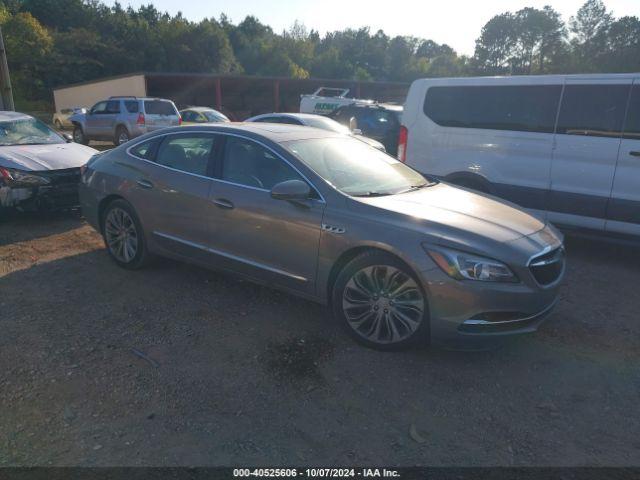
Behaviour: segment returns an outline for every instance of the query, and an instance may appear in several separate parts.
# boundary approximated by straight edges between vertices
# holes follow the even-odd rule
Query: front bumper
[[[51,184],[39,186],[11,186],[0,180],[0,207],[13,208],[23,211],[48,211],[79,207],[78,187],[80,172],[78,168],[57,170],[38,172],[39,175],[49,178]]]
[[[475,344],[479,346],[504,337],[535,332],[539,326],[552,311],[558,300],[558,289],[563,277],[564,271],[555,282],[548,286],[541,286],[528,283],[501,283],[454,280],[438,268],[421,273],[425,288],[428,292],[431,321],[431,336],[433,344],[457,345],[461,342],[471,345]]]

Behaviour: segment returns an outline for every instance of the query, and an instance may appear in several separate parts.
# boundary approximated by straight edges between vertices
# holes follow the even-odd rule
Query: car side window
[[[91,112],[93,114],[100,114],[105,113],[107,105],[107,104],[106,100],[105,102],[100,102],[96,104],[92,107]]]
[[[120,113],[120,101],[108,101],[106,107],[106,112],[104,113],[112,114],[116,114]]]
[[[170,135],[165,137],[160,146],[156,155],[155,162],[161,165],[185,172],[203,176],[207,175],[208,167],[212,152],[214,148],[215,138],[213,135],[195,135]]]
[[[132,113],[138,113],[139,111],[138,101],[132,100],[128,100],[124,102],[127,112]]]
[[[130,149],[130,153],[134,156],[149,160],[153,152],[154,147],[158,140],[157,138],[153,138],[153,139],[143,142],[135,146]]]
[[[629,85],[567,85],[564,91],[557,129],[557,134],[594,136],[619,138],[622,133],[622,128],[630,87]]]
[[[627,110],[628,112],[624,134],[624,138],[640,140],[640,84],[633,87],[629,105]]]
[[[281,182],[295,179],[304,181],[298,173],[289,165],[270,151],[254,142],[236,137],[228,137],[226,141],[222,169],[221,179],[227,181],[241,185],[269,190],[275,185]]]

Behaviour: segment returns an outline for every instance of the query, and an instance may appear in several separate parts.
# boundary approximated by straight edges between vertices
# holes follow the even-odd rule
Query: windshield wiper
[[[370,192],[360,192],[352,194],[351,195],[351,196],[358,197],[374,197],[387,196],[393,194],[389,192],[368,191]]]
[[[418,190],[425,187],[430,186],[433,184],[431,183],[422,183],[424,184],[414,185],[413,185],[406,189],[398,192],[396,194],[408,193],[409,192],[413,191]]]

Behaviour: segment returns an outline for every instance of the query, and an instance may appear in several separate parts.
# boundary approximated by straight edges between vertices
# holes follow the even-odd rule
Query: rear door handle
[[[633,156],[640,157],[640,151],[631,151],[630,150],[629,155]]]
[[[234,208],[234,204],[230,201],[225,199],[219,198],[220,199],[215,199],[214,198],[213,203],[220,208],[228,209],[232,209]]]
[[[140,179],[135,183],[142,188],[148,189],[152,189],[153,187],[153,183],[147,180],[143,179]]]

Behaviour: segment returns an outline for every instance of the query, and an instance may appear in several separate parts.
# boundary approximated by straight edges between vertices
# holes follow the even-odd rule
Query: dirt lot
[[[0,225],[0,466],[17,465],[355,465],[640,465],[640,250],[569,238],[569,270],[558,309],[537,334],[521,338],[496,351],[477,353],[422,349],[401,353],[380,353],[355,346],[320,306],[207,270],[163,260],[140,273],[121,270],[108,259],[98,236],[75,215],[17,217]]]

